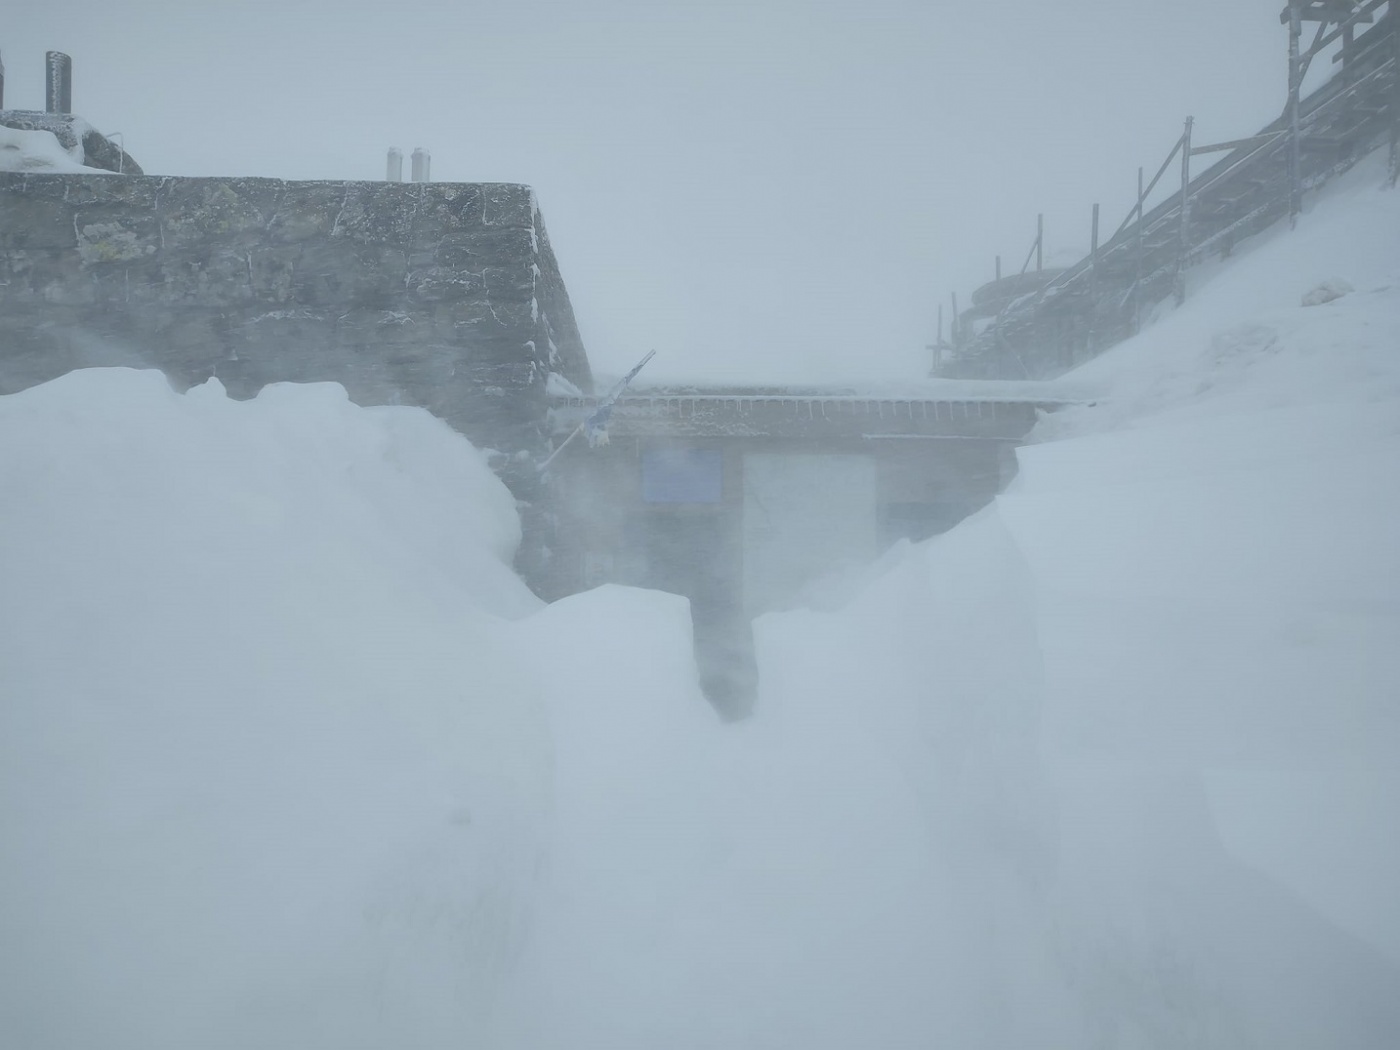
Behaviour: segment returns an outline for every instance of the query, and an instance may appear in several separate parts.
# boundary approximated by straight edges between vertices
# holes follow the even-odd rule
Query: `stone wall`
[[[526,534],[519,565],[528,577],[543,572],[549,542],[546,500],[531,459],[546,450],[546,378],[554,370],[585,390],[592,379],[573,313],[530,188],[513,184],[299,182],[259,179],[0,173],[0,393],[14,392],[84,366],[119,365],[160,368],[180,389],[217,376],[235,397],[251,397],[268,382],[336,381],[360,404],[405,404],[427,408],[482,447],[501,450],[498,470],[520,499]]]
[[[410,404],[427,408],[483,446],[513,452],[543,448],[546,372],[554,369],[585,388],[590,382],[587,360],[530,188],[512,184],[297,182],[262,179],[0,174],[0,392],[12,392],[86,365],[127,364],[161,368],[181,387],[217,376],[235,396],[251,396],[269,381],[340,381],[360,404]]]

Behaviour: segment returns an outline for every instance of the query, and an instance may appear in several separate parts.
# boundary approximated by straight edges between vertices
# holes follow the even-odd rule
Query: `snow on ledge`
[[[84,155],[80,142],[72,151],[65,149],[50,130],[22,130],[0,126],[0,172],[91,174],[114,174],[104,169],[89,167],[80,162]]]

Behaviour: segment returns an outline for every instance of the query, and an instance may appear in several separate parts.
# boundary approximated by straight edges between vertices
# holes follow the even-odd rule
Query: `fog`
[[[150,174],[379,179],[387,146],[430,148],[435,181],[525,181],[535,186],[596,373],[620,375],[654,347],[644,382],[861,382],[865,391],[799,398],[815,427],[782,431],[755,398],[745,425],[705,431],[694,403],[629,439],[625,410],[548,460],[533,419],[521,444],[479,448],[423,408],[356,404],[338,383],[183,384],[152,369],[83,367],[0,400],[0,1048],[415,1050],[848,1050],[852,1047],[1372,1050],[1400,1045],[1400,606],[1400,197],[1380,149],[1309,195],[1302,213],[1193,266],[1186,301],[1145,310],[1141,332],[1056,381],[936,385],[963,428],[890,424],[878,383],[924,376],[940,301],[1021,262],[1043,211],[1052,259],[1084,249],[1094,201],[1112,228],[1191,114],[1201,141],[1248,135],[1282,108],[1285,37],[1274,0],[1161,4],[634,3],[364,6],[254,3],[219,8],[149,2],[36,5],[3,27],[7,107],[40,107],[44,50],[74,56],[74,110],[123,143]],[[73,362],[143,364],[163,355],[83,334]],[[32,296],[41,328],[65,290],[58,276]],[[593,406],[549,418],[557,444]]]
[[[434,180],[526,182],[536,188],[595,369],[620,375],[648,349],[658,349],[648,380],[911,378],[927,372],[940,303],[991,278],[996,254],[1019,269],[1044,212],[1050,253],[1087,249],[1091,204],[1099,202],[1110,230],[1132,205],[1138,165],[1154,170],[1191,114],[1201,142],[1249,134],[1284,108],[1287,34],[1277,21],[1277,0],[945,4],[867,0],[645,3],[635,0],[494,4],[285,2],[220,5],[134,0],[120,4],[61,0],[16,6],[2,30],[8,106],[42,109],[43,51],[64,50],[74,56],[74,109],[103,131],[121,132],[131,154],[152,174],[382,179],[386,147],[430,149]]]

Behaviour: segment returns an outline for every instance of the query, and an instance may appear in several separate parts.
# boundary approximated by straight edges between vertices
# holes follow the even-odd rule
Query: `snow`
[[[270,386],[252,403],[228,401],[216,381],[177,396],[158,373],[115,369],[78,372],[0,401],[0,577],[0,838],[5,842],[0,925],[0,1045],[36,1047],[384,1046],[411,1032],[416,1046],[446,1045],[478,1027],[495,964],[520,938],[514,917],[534,866],[542,746],[531,739],[539,700],[505,657],[501,626],[538,606],[508,566],[519,532],[510,495],[460,437],[420,410],[355,408],[338,386]]]
[[[585,396],[581,390],[567,378],[558,372],[550,371],[546,377],[546,394],[552,397],[581,397]],[[551,352],[553,352],[552,343],[551,344]]]
[[[756,622],[760,693],[754,718],[723,725],[702,700],[682,598],[610,586],[542,607],[508,568],[519,534],[511,498],[467,442],[417,409],[356,409],[334,385],[279,385],[235,403],[214,382],[176,395],[156,373],[91,369],[0,401],[0,955],[0,1045],[66,1048],[467,1046],[495,1048],[1177,1047],[1366,1048],[1400,1045],[1400,831],[1392,811],[1400,790],[1400,554],[1392,524],[1400,507],[1400,193],[1379,191],[1380,167],[1367,163],[1316,200],[1293,232],[1278,230],[1193,276],[1188,303],[1069,379],[1093,400],[1045,417],[1009,491],[943,538],[898,548],[811,607]],[[1355,289],[1311,307],[1301,301],[1322,284]]]
[[[1042,630],[1055,731],[1069,755],[1110,754],[1135,764],[1190,774],[1204,782],[1223,839],[1240,859],[1257,866],[1357,938],[1400,962],[1400,834],[1391,811],[1400,791],[1400,661],[1393,642],[1400,634],[1400,550],[1394,528],[1400,497],[1400,193],[1384,189],[1382,158],[1375,157],[1330,188],[1291,231],[1280,228],[1195,282],[1187,305],[1069,379],[1102,384],[1109,400],[1063,413],[1042,425],[1047,442],[1021,451],[1021,477],[997,505],[1043,584]],[[1323,285],[1343,294],[1306,306]]]
[[[63,173],[89,174],[104,173],[103,169],[91,168],[82,163],[84,156],[81,143],[71,151],[64,149],[55,135],[47,130],[20,130],[0,125],[0,172]]]

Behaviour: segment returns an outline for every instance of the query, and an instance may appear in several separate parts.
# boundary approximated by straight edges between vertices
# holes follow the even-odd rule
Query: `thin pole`
[[[1131,210],[1110,239],[1114,239],[1125,230],[1133,219],[1135,213],[1140,220],[1142,216],[1142,210],[1141,205],[1146,196],[1150,194],[1170,166],[1181,147],[1181,141],[1179,137],[1168,157],[1164,160],[1153,178],[1147,185],[1145,191],[1139,186],[1139,206]]]
[[[1138,189],[1136,210],[1137,220],[1135,230],[1136,235],[1135,270],[1133,289],[1133,326],[1135,332],[1139,326],[1139,309],[1141,294],[1141,283],[1143,274],[1144,250],[1143,216],[1144,198],[1144,170],[1141,165],[1138,169]]]
[[[1387,17],[1391,23],[1390,30],[1392,38],[1394,68],[1392,78],[1390,146],[1390,182],[1393,187],[1400,181],[1400,9],[1392,0]]]
[[[1037,272],[1042,271],[1043,241],[1044,217],[1042,213],[1038,215],[1037,226],[1036,249],[1036,266]]]
[[[1300,98],[1302,74],[1302,65],[1299,52],[1301,31],[1301,15],[1300,0],[1289,0],[1289,90],[1288,103],[1290,122],[1290,144],[1289,167],[1290,196],[1289,203],[1290,226],[1295,226],[1301,206]]]
[[[951,294],[951,301],[952,313],[950,323],[950,342],[955,347],[959,346],[960,334],[960,329],[957,304],[956,291]]]
[[[1091,255],[1095,269],[1097,268],[1099,240],[1099,230],[1100,208],[1099,203],[1094,203],[1092,207],[1091,248]]]
[[[1089,328],[1087,339],[1090,357],[1096,352],[1096,338],[1095,323],[1097,316],[1099,277],[1099,233],[1100,205],[1096,202],[1092,207],[1091,240],[1091,286]]]
[[[1140,166],[1137,173],[1138,187],[1136,214],[1137,223],[1136,230],[1136,235],[1138,259],[1138,269],[1137,278],[1141,278],[1143,238],[1143,228],[1142,224],[1144,203],[1144,168]]]
[[[1188,116],[1185,123],[1185,129],[1182,140],[1182,175],[1181,198],[1179,208],[1179,236],[1177,266],[1175,285],[1175,300],[1177,305],[1181,305],[1185,300],[1185,271],[1189,246],[1190,200],[1189,196],[1191,141],[1193,118]]]
[[[1002,263],[1001,256],[997,254],[995,262],[995,279],[999,282],[1002,278]]]

